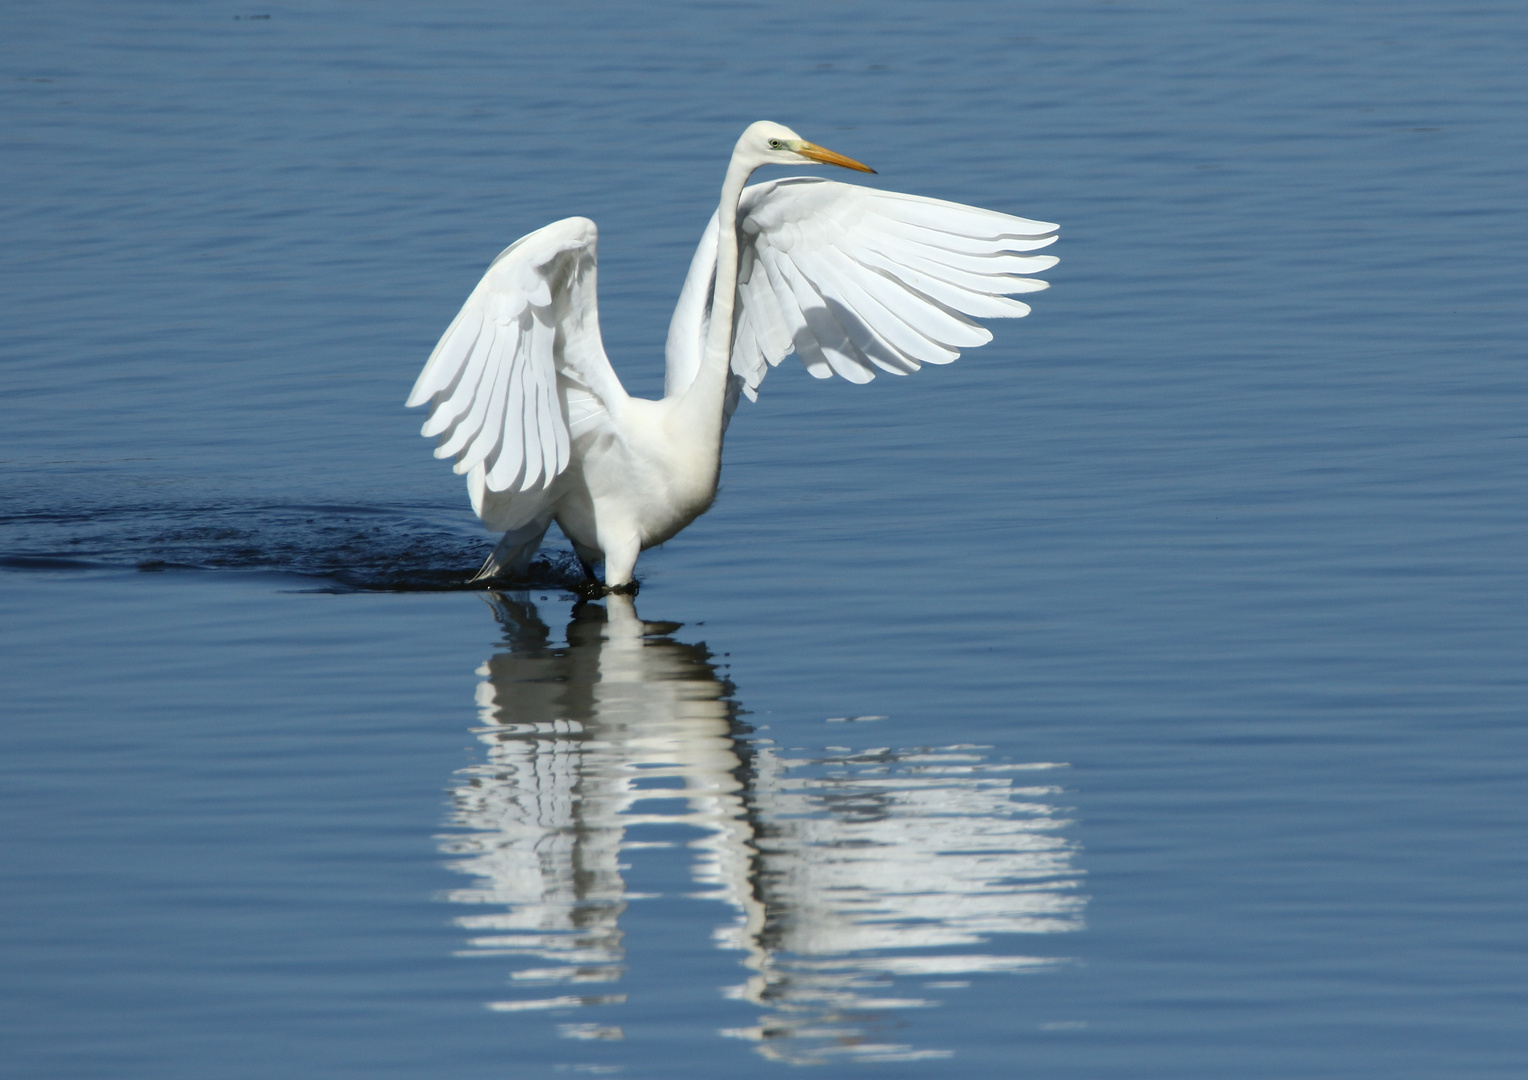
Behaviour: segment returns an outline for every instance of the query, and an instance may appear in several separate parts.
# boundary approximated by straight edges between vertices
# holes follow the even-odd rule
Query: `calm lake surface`
[[[1528,1055],[1528,437],[1523,268],[1528,262],[1528,13],[1520,4],[530,4],[12,5],[0,14],[4,409],[0,445],[0,1075],[22,1078],[771,1077],[811,1064],[823,1075],[1008,1078],[1519,1078]],[[861,386],[812,380],[790,359],[732,424],[716,508],[639,565],[640,596],[583,604],[557,585],[505,595],[452,591],[492,545],[401,403],[428,352],[491,257],[520,234],[573,213],[599,222],[604,343],[630,389],[659,394],[667,319],[738,132],[763,117],[879,168],[871,183],[1062,223],[1052,290],[956,364]]]

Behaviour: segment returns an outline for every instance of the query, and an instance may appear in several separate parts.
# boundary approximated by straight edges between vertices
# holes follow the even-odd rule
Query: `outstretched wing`
[[[434,456],[455,459],[454,472],[467,475],[475,506],[482,515],[484,492],[512,494],[546,489],[569,464],[571,439],[599,420],[624,392],[604,353],[599,333],[596,291],[596,227],[589,219],[569,217],[519,239],[495,259],[431,354],[406,403],[411,407],[431,402],[431,412],[420,433],[440,438]]]
[[[925,363],[945,364],[957,358],[960,350],[985,344],[993,335],[972,318],[1025,316],[1031,308],[1011,296],[1046,289],[1046,282],[1023,276],[1046,270],[1058,261],[1050,255],[1025,255],[1055,242],[1057,226],[956,203],[800,176],[745,188],[739,206],[739,281],[731,362],[735,388],[754,400],[766,372],[794,350],[818,379],[837,375],[857,383],[869,382],[879,370],[908,375]],[[708,286],[715,273],[716,224],[714,218],[691,267],[691,278]],[[681,329],[680,320],[706,290],[687,283],[670,337],[672,355],[677,337],[690,338],[695,312]],[[698,347],[676,350],[681,360],[700,356]]]

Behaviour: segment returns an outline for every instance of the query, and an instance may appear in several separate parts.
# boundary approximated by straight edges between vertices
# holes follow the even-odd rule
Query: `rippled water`
[[[20,1077],[769,1076],[806,1062],[869,1076],[1517,1077],[1523,1064],[1528,496],[1524,308],[1527,16],[1513,6],[1120,3],[650,6],[51,4],[0,13],[4,422],[0,427],[0,1073]],[[640,565],[637,602],[579,603],[567,553],[554,541],[533,591],[495,597],[460,589],[490,545],[401,403],[425,355],[490,257],[522,232],[575,212],[599,222],[604,341],[629,388],[657,394],[667,317],[738,130],[766,116],[881,169],[871,183],[1061,222],[1060,262],[1033,312],[951,366],[857,388],[782,369],[731,426],[717,507]]]

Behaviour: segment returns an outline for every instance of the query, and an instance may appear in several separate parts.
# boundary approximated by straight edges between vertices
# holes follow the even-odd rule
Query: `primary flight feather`
[[[753,400],[767,372],[794,350],[812,375],[867,383],[879,370],[908,375],[925,363],[943,364],[992,338],[973,318],[1022,317],[1031,309],[1013,296],[1043,289],[1048,283],[1027,276],[1056,264],[1053,256],[1029,254],[1054,242],[1058,226],[949,202],[800,176],[746,187],[751,172],[765,164],[831,164],[869,173],[869,167],[804,140],[783,125],[759,121],[746,129],[731,156],[717,209],[694,256],[668,331],[664,398],[655,401],[627,395],[603,350],[596,310],[596,225],[578,216],[555,222],[518,240],[495,259],[431,354],[406,404],[432,406],[421,434],[440,439],[434,454],[466,476],[473,507],[488,528],[505,534],[474,580],[523,576],[553,520],[571,541],[589,576],[602,560],[606,588],[629,592],[639,551],[669,539],[706,510],[715,497],[724,431],[741,395]]]

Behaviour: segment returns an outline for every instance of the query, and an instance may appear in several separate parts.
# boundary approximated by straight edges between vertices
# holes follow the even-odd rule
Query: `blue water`
[[[1523,1074],[1528,813],[1528,436],[1522,267],[1528,260],[1528,15],[1519,6],[1118,4],[429,5],[13,5],[0,14],[0,292],[5,298],[0,498],[0,1074],[19,1077],[764,1077],[806,1063],[863,1076],[1490,1078]],[[881,170],[873,183],[1062,223],[1052,290],[954,365],[860,387],[812,381],[789,360],[731,426],[716,508],[640,565],[636,603],[578,604],[550,565],[543,589],[498,598],[453,590],[491,544],[401,403],[425,355],[493,254],[525,231],[576,212],[599,222],[604,341],[629,388],[658,394],[666,320],[738,131],[769,117]]]

